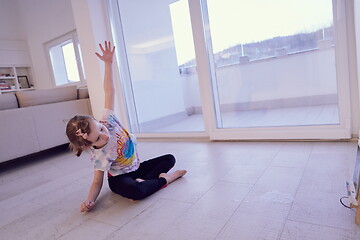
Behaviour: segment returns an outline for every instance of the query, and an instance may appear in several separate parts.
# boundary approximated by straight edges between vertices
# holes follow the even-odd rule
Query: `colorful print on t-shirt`
[[[135,137],[127,132],[122,126],[112,111],[108,110],[104,113],[104,117],[101,123],[105,125],[109,131],[110,137],[108,142],[103,148],[99,149],[92,149],[92,161],[94,161],[94,166],[96,170],[108,171],[112,176],[114,176],[134,171],[139,167],[140,161],[137,154],[136,149],[136,141]]]

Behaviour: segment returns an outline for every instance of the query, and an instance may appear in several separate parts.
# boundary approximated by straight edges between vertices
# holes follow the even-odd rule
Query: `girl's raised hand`
[[[99,46],[102,52],[102,55],[96,52],[97,57],[101,59],[101,60],[105,62],[109,62],[112,63],[113,59],[114,52],[115,48],[115,46],[114,45],[111,50],[111,44],[111,43],[109,41],[105,41],[105,45],[104,43],[105,49],[103,47],[100,43]]]

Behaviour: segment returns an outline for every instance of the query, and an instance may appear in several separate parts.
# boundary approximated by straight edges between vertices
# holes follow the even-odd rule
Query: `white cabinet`
[[[0,93],[13,92],[33,89],[32,85],[31,84],[31,78],[30,67],[28,66],[0,66]]]

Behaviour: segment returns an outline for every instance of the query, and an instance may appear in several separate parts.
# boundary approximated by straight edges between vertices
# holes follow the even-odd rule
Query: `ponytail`
[[[81,116],[77,115],[72,118],[68,123],[66,129],[66,134],[69,140],[69,147],[75,154],[75,155],[79,157],[82,153],[85,150],[90,147],[91,147],[92,143],[81,136],[79,136],[75,133],[81,128],[81,132],[85,133],[90,134],[90,122],[92,118],[93,117],[87,116]]]

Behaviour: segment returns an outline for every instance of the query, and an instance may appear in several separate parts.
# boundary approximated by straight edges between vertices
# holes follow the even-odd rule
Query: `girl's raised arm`
[[[114,96],[115,92],[113,79],[112,74],[112,64],[115,47],[114,45],[111,49],[111,43],[107,41],[104,42],[105,50],[101,44],[99,44],[99,46],[102,52],[102,55],[98,54],[100,53],[95,53],[99,59],[101,59],[105,64],[104,82],[105,102],[105,108],[113,110],[114,108]]]

